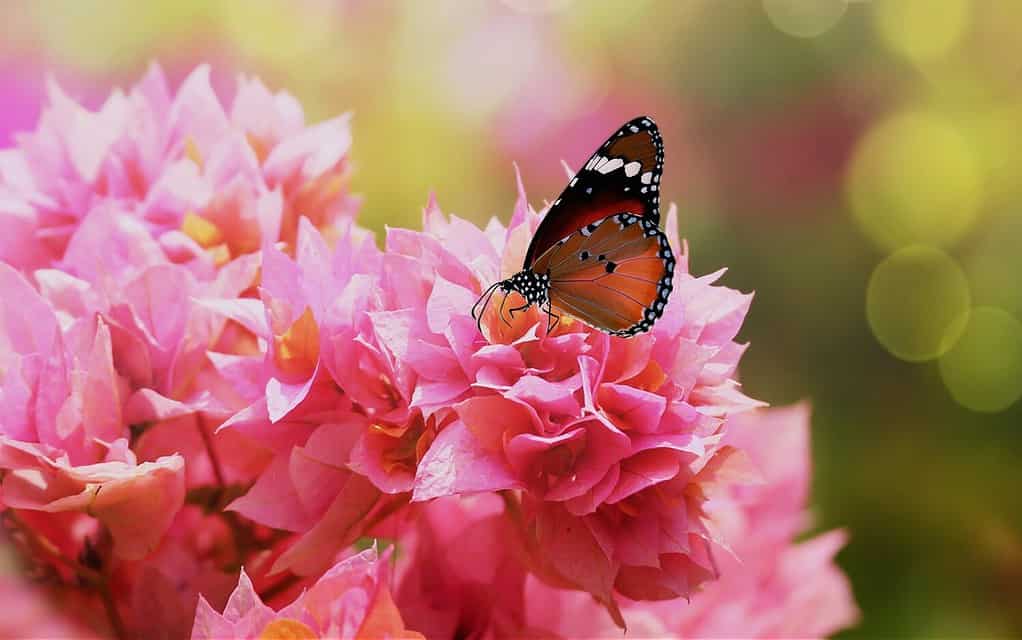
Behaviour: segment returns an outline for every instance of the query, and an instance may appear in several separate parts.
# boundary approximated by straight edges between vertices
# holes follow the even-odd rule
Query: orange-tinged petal
[[[211,248],[209,252],[214,262],[215,266],[220,267],[231,261],[231,250],[226,243],[221,243]]]
[[[203,169],[204,165],[203,159],[200,151],[194,139],[189,136],[185,142],[184,154],[188,159],[192,160],[201,171]]]
[[[656,361],[651,359],[643,370],[626,382],[630,386],[635,387],[646,391],[655,392],[659,389],[667,379],[667,375]]]
[[[311,373],[319,358],[319,329],[312,312],[308,306],[302,314],[283,335],[274,337],[274,359],[277,366],[284,374],[295,375],[307,375]]]
[[[254,134],[249,132],[245,136],[248,143],[252,149],[258,160],[259,164],[262,164],[265,160],[269,152],[269,144]]]
[[[378,591],[374,602],[356,634],[356,640],[377,640],[381,638],[416,640],[426,640],[424,635],[406,629],[401,615],[392,598],[389,589],[383,587]]]
[[[299,621],[292,619],[279,619],[271,622],[263,629],[258,637],[258,640],[317,640],[319,637],[310,627]]]
[[[188,236],[203,248],[208,248],[220,244],[223,240],[223,235],[220,229],[212,222],[192,212],[186,213],[182,222],[181,230]]]

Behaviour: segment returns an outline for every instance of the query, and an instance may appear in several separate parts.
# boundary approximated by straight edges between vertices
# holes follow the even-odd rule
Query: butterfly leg
[[[471,312],[472,318],[477,320],[477,327],[480,332],[482,332],[482,328],[481,323],[483,315],[493,296],[497,287],[499,287],[501,283],[498,282],[488,288],[480,297],[473,306]]]
[[[508,313],[509,317],[513,319],[513,314],[518,311],[524,311],[528,309],[531,304],[527,304],[517,307],[509,309]]]
[[[497,282],[486,289],[477,300],[471,310],[471,315],[473,319],[481,319],[482,316],[488,304],[490,295],[501,283]],[[480,304],[482,304],[482,308],[479,310]],[[479,312],[477,317],[477,308]]]
[[[542,309],[547,315],[548,319],[547,334],[550,334],[559,325],[560,319],[560,315],[554,314],[551,305],[548,300],[547,306]]]
[[[498,311],[498,315],[505,324],[510,327],[511,325],[510,323],[504,315],[504,307],[509,296],[505,295],[501,302],[500,310]]]

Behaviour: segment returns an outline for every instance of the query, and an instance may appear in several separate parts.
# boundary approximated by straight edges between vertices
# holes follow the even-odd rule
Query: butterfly
[[[672,289],[675,259],[666,236],[659,228],[659,189],[663,166],[663,144],[656,123],[646,115],[625,123],[600,146],[550,207],[531,240],[520,272],[489,287],[472,308],[472,316],[479,324],[492,296],[499,290],[505,295],[498,313],[505,323],[504,306],[512,296],[521,304],[508,310],[509,317],[536,304],[548,316],[548,333],[560,322],[560,314],[567,314],[609,334],[628,337],[649,330],[664,311]]]

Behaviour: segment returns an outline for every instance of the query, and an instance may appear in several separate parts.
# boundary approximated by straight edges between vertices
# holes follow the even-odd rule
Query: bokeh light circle
[[[1022,397],[1022,323],[1006,311],[993,307],[979,307],[972,310],[964,332],[954,346],[939,360],[939,370],[945,385],[956,402],[972,410],[984,412],[996,412],[1006,409]]]
[[[770,20],[777,29],[792,36],[806,38],[817,37],[830,29],[840,20],[847,8],[847,0],[763,0],[764,11]]]
[[[907,111],[889,117],[873,127],[856,148],[847,177],[847,194],[852,212],[866,235],[883,248],[892,249],[916,243],[948,246],[962,237],[975,221],[984,197],[983,171],[972,144],[949,120],[935,113],[924,111]]]
[[[971,20],[969,0],[889,0],[872,3],[875,28],[889,48],[917,63],[930,61],[946,55],[955,48],[970,25]]]
[[[867,290],[866,310],[868,323],[876,339],[895,356],[907,361],[920,362],[940,357],[954,345],[964,329],[969,316],[971,297],[966,276],[954,260],[938,249],[922,246],[911,246],[897,251],[876,267],[870,278]]]

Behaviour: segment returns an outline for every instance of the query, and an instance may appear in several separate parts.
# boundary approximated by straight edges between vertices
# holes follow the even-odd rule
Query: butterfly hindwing
[[[663,146],[659,131],[654,121],[646,116],[640,116],[627,123],[607,139],[571,180],[561,195],[554,202],[536,231],[525,258],[524,267],[528,268],[556,242],[589,225],[618,213],[628,212],[659,225],[659,188],[663,165]]]
[[[628,213],[619,213],[589,224],[557,242],[535,261],[533,270],[549,274],[549,298],[554,309],[569,314],[599,329],[619,335],[631,335],[648,330],[662,314],[671,291],[675,261],[666,237],[651,220]]]

